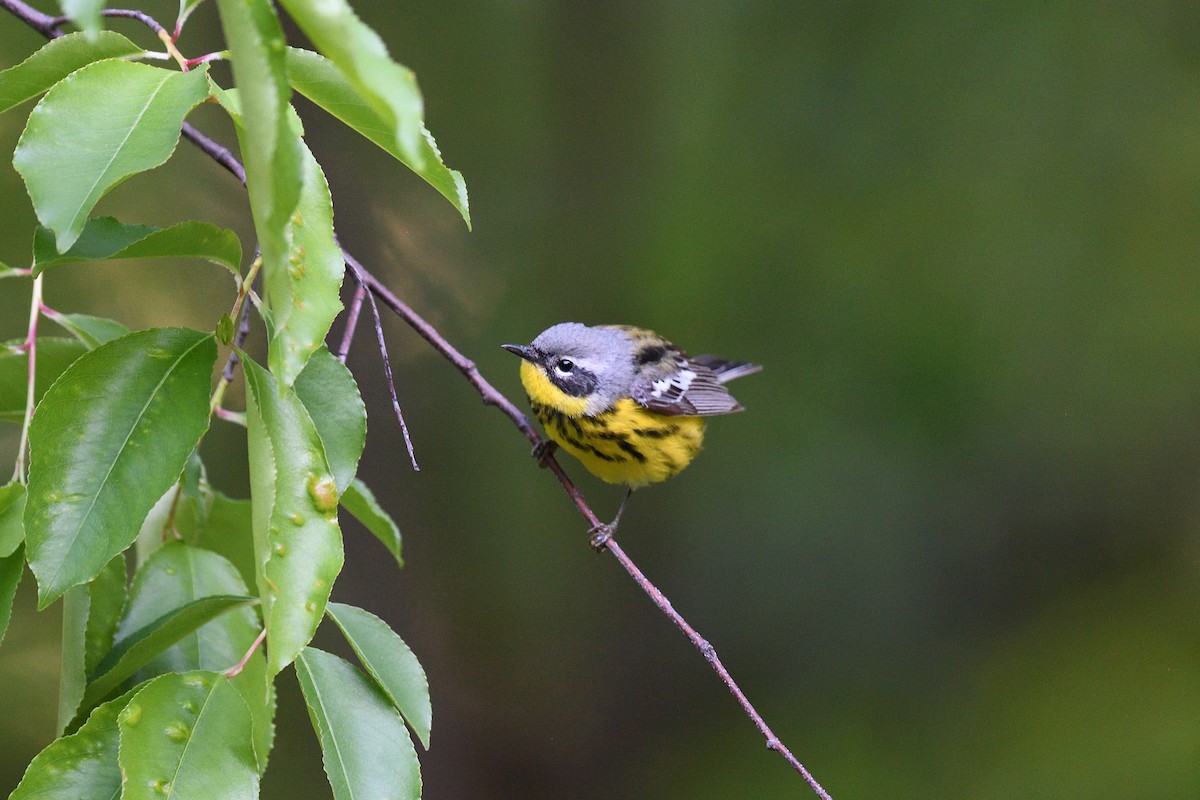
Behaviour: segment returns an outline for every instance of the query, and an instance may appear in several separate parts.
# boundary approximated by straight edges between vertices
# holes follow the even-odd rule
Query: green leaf
[[[10,620],[12,607],[16,591],[20,581],[25,563],[23,549],[19,546],[16,551],[6,556],[0,557],[0,642],[2,642]]]
[[[111,59],[85,65],[56,84],[38,103],[29,118],[14,155],[13,164],[23,178],[41,224],[55,232],[60,253],[73,247],[92,208],[104,195],[131,176],[163,164],[173,152],[180,135],[180,127],[187,113],[208,95],[206,70],[202,68],[186,73]]]
[[[15,481],[0,488],[0,557],[8,556],[20,546],[24,539],[23,513],[26,497],[26,487],[22,484]]]
[[[240,106],[236,112],[229,108],[227,93],[211,92],[234,117],[245,167],[249,200],[265,272],[286,272],[289,258],[287,225],[299,201],[304,174],[299,133],[291,126],[290,89],[287,83],[285,61],[286,41],[270,0],[217,0],[218,10],[227,39]]]
[[[362,797],[385,797],[406,800],[420,798],[421,780],[416,753],[406,728],[398,713],[378,686],[350,664],[334,655],[307,647],[296,660],[296,671],[314,729],[320,741],[325,769],[336,800],[351,800]]]
[[[287,48],[288,77],[295,90],[378,146],[415,172],[454,205],[470,229],[471,225],[468,197],[464,179],[459,172],[446,167],[434,139],[421,123],[421,141],[417,144],[421,154],[420,167],[398,145],[397,138],[399,133],[395,125],[390,125],[360,93],[354,84],[329,60],[317,53],[299,48]]]
[[[248,592],[235,567],[220,555],[173,540],[155,551],[140,567],[135,575],[125,612],[117,629],[116,640],[118,644],[163,616],[199,599],[214,596],[244,596]],[[139,681],[168,672],[180,672],[197,669],[224,670],[236,664],[252,645],[260,629],[257,616],[252,608],[241,608],[225,614],[186,635],[169,648],[146,663],[137,675]]]
[[[150,682],[132,699],[118,717],[120,737],[119,764],[124,777],[121,800],[162,800],[166,798],[219,798],[223,800],[257,800],[259,777],[253,745],[251,712],[229,680],[211,672],[197,671],[165,675]]]
[[[432,711],[427,677],[418,660],[406,644],[383,620],[366,610],[349,605],[331,602],[325,611],[341,630],[362,664],[414,731],[424,747],[428,750]]]
[[[16,789],[8,800],[113,800],[121,794],[121,774],[118,762],[118,716],[137,691],[132,691],[98,707],[75,733],[55,740],[33,759]]]
[[[66,314],[43,312],[56,323],[69,331],[89,349],[94,349],[102,344],[125,335],[129,332],[128,328],[121,323],[110,319],[83,314]]]
[[[180,0],[179,4],[179,8],[176,25],[177,30],[182,28],[183,24],[191,14],[204,0]]]
[[[220,554],[234,565],[247,586],[256,586],[256,573],[250,499],[232,499],[220,492],[212,491],[205,522],[193,540],[196,545]]]
[[[208,395],[216,351],[214,336],[177,327],[137,331],[86,353],[64,372],[42,399],[29,431],[31,459],[25,520],[30,565],[39,582],[39,607],[45,607],[69,588],[90,579],[107,561],[133,543],[143,519],[180,473],[209,422]]]
[[[314,634],[343,561],[342,543],[336,517],[337,491],[316,428],[300,400],[291,389],[280,394],[270,373],[243,354],[247,392],[247,416],[252,513],[258,586],[267,630],[269,672],[272,676],[293,661]]]
[[[139,54],[144,51],[125,37],[111,31],[100,31],[91,41],[84,33],[72,33],[52,40],[22,62],[0,73],[0,113],[42,94],[68,75],[81,67],[99,60]]]
[[[288,224],[289,254],[286,264],[274,266],[265,261],[262,268],[270,336],[269,365],[283,389],[290,387],[315,351],[321,347],[333,321],[341,310],[340,289],[345,269],[341,251],[334,238],[331,195],[324,175],[312,154],[302,144],[303,154],[304,185],[298,205]]]
[[[246,585],[236,568],[221,555],[173,540],[162,546],[145,561],[135,576],[126,610],[117,632],[118,645],[138,631],[152,625],[164,615],[202,598],[224,595],[246,595]],[[224,671],[239,662],[252,646],[262,626],[253,608],[243,607],[234,609],[204,624],[146,663],[137,673],[135,680],[144,680],[163,673],[196,670]],[[261,755],[260,768],[265,768],[273,737],[274,687],[267,679],[265,657],[257,650],[233,682],[251,710],[255,732],[255,752]],[[250,531],[247,523],[245,534],[249,543]]]
[[[23,344],[23,340],[10,340],[0,347],[0,421],[21,423],[24,417],[28,376],[28,356],[26,352],[14,349]],[[67,337],[38,337],[37,342],[36,369],[34,403],[38,403],[49,386],[76,360],[89,350],[82,342]]]
[[[36,228],[34,239],[34,263],[33,272],[35,276],[54,266],[84,261],[149,258],[201,258],[225,267],[235,275],[239,275],[242,252],[240,241],[234,231],[198,221],[187,221],[163,229],[137,224],[124,224],[112,217],[89,218],[74,244],[66,252],[58,253],[54,233],[43,227]]]
[[[391,59],[381,38],[368,26],[359,19],[345,0],[326,0],[320,4],[300,0],[281,0],[281,4],[317,49],[329,58],[384,121],[388,130],[393,131],[396,145],[417,170],[424,167],[422,123],[423,101],[412,71],[398,64]]]
[[[323,344],[312,356],[294,384],[295,391],[311,417],[319,435],[339,492],[344,492],[354,477],[366,440],[366,411],[355,381],[349,370]]]
[[[244,596],[222,596],[206,597],[189,603],[171,611],[142,628],[131,632],[117,643],[95,670],[94,676],[85,691],[82,706],[86,709],[105,699],[110,693],[156,657],[203,625],[229,611],[254,602],[255,598]]]
[[[58,0],[63,13],[82,29],[85,36],[90,40],[94,40],[101,31],[101,13],[106,4],[103,0]]]
[[[359,479],[355,478],[340,498],[341,505],[383,543],[395,558],[398,566],[403,568],[404,564],[401,552],[401,534],[396,524],[378,502],[370,489]]]
[[[61,733],[77,715],[89,675],[109,652],[112,646],[115,632],[126,597],[126,575],[123,555],[111,560],[89,584],[75,587],[68,591],[64,598],[64,608],[58,720],[58,729]]]

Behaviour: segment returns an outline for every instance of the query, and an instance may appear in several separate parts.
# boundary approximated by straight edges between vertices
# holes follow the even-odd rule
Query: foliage
[[[285,9],[317,47],[317,52],[287,47],[275,9],[268,0],[217,0],[215,7],[228,34],[228,51],[185,60],[174,44],[199,2],[181,0],[174,38],[157,29],[167,54],[154,53],[102,28],[104,4],[79,0],[61,6],[80,31],[61,35],[58,20],[40,24],[52,41],[0,76],[0,110],[15,110],[36,97],[13,157],[41,226],[30,232],[31,262],[1,275],[32,281],[29,336],[0,350],[0,421],[21,425],[22,443],[13,481],[0,489],[0,638],[26,561],[37,580],[41,608],[61,602],[64,628],[58,738],[34,759],[12,797],[255,797],[274,740],[275,677],[294,663],[336,797],[420,797],[421,780],[412,735],[428,748],[431,714],[426,676],[413,653],[384,621],[364,610],[327,601],[344,562],[338,508],[361,519],[401,563],[399,530],[356,473],[366,434],[366,413],[353,376],[322,343],[339,311],[344,268],[325,174],[306,146],[291,100],[293,88],[424,178],[470,221],[463,178],[445,166],[423,120],[423,102],[412,72],[391,59],[382,41],[345,3],[287,0]],[[116,186],[170,159],[190,111],[208,100],[226,110],[236,126],[257,241],[247,248],[233,232],[199,220],[183,220],[164,229],[92,214],[97,202]],[[203,259],[235,275],[237,304],[205,331],[174,327],[129,331],[120,322],[43,306],[42,287],[64,263],[184,257]],[[249,502],[229,499],[209,486],[197,450],[214,416],[246,424],[251,492]],[[266,329],[269,347],[266,366],[241,351],[232,324],[253,308]],[[325,614],[336,622],[365,669],[307,646]],[[245,418],[221,406],[229,379],[218,369],[240,358],[248,388]],[[234,86],[219,86],[207,63],[223,56],[232,60]],[[40,335],[37,322],[51,318],[75,338]],[[17,13],[38,28],[37,12],[18,4]]]

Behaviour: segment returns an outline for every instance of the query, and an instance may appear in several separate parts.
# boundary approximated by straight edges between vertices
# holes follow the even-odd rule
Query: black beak
[[[538,356],[531,346],[508,344],[503,344],[502,348],[530,362],[536,362]]]

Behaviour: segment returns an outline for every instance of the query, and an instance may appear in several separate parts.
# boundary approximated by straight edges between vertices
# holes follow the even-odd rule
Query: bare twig
[[[356,287],[347,315],[347,319],[336,356],[341,363],[345,363],[356,329],[363,301],[367,294],[365,286],[361,281]]]
[[[343,249],[344,260],[361,283],[367,286],[373,304],[376,296],[411,327],[458,370],[476,390],[485,404],[495,406],[508,417],[527,439],[536,445],[542,440],[525,415],[481,375],[474,363],[455,348],[431,325],[386,287],[347,251]],[[609,539],[606,549],[655,604],[684,634],[711,666],[765,739],[768,749],[779,752],[802,777],[815,794],[823,800],[831,800],[830,796],[803,765],[779,740],[741,690],[718,657],[715,650],[673,607],[667,598],[641,571],[614,539]],[[181,133],[229,171],[244,185],[246,181],[244,168],[230,152],[185,122]],[[0,5],[49,38],[61,35],[57,19],[38,12],[19,0],[0,0]],[[544,461],[591,528],[602,524],[579,491],[554,458],[550,456]]]
[[[416,460],[413,446],[398,398],[384,336],[379,312],[374,295],[367,291],[366,296],[371,308],[378,346],[381,354],[385,372],[386,381],[394,411],[398,420],[410,459],[414,471],[421,471]],[[356,277],[360,289],[364,288],[365,282],[361,267],[356,260],[352,266],[347,262]]]

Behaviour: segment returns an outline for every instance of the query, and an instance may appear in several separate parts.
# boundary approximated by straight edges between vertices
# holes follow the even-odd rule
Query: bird
[[[743,411],[743,406],[727,391],[726,382],[761,371],[761,365],[709,355],[689,357],[683,349],[651,330],[625,325],[589,325],[566,321],[545,329],[527,345],[506,344],[501,347],[521,358],[520,377],[532,410],[549,437],[533,449],[542,466],[557,446],[567,451],[595,476],[610,484],[626,484],[627,490],[614,520],[592,529],[592,546],[601,551],[609,541],[634,490],[674,477],[691,463],[701,449],[707,417]]]

